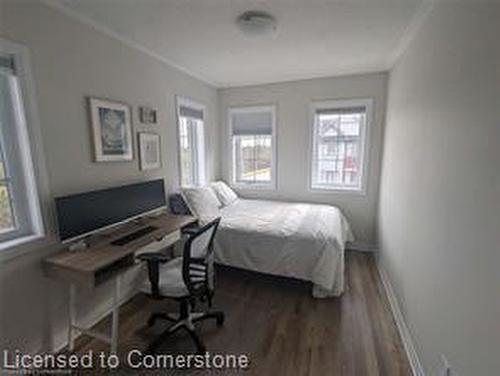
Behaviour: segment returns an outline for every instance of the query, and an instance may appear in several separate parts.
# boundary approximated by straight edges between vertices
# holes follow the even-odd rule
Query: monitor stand
[[[68,247],[69,251],[73,252],[78,251],[82,251],[88,248],[88,245],[86,239],[82,239],[72,244]]]

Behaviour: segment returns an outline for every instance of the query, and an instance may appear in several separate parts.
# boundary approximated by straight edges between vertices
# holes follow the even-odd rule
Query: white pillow
[[[229,205],[238,199],[237,195],[225,182],[221,181],[217,181],[210,184],[223,207]]]
[[[207,186],[208,187],[187,188],[181,189],[181,194],[193,215],[197,216],[202,221],[207,221],[215,218],[219,216],[219,207],[222,206],[211,188]]]

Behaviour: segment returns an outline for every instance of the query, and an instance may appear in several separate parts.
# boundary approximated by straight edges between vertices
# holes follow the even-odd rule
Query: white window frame
[[[45,238],[46,234],[44,225],[45,219],[42,213],[39,185],[41,180],[44,194],[48,195],[48,184],[41,172],[46,173],[44,160],[39,143],[40,136],[38,114],[35,103],[34,87],[31,72],[29,53],[26,47],[0,38],[0,54],[10,55],[13,59],[17,80],[12,82],[15,101],[18,105],[15,109],[16,129],[7,132],[10,139],[14,138],[19,146],[19,156],[13,160],[4,155],[7,166],[14,173],[10,173],[18,186],[22,186],[23,193],[13,194],[11,198],[14,207],[18,207],[18,215],[23,217],[18,219],[20,225],[18,229],[4,234],[0,237],[0,259],[5,260],[11,258],[20,245]]]
[[[277,141],[277,104],[267,104],[266,105],[248,106],[233,106],[229,107],[227,112],[228,118],[228,146],[230,177],[231,186],[238,189],[275,190],[277,187]],[[235,152],[233,138],[233,127],[232,120],[233,114],[263,112],[268,110],[272,115],[272,150],[271,173],[271,181],[267,183],[258,182],[254,183],[239,182],[236,180],[235,163]]]
[[[311,103],[310,110],[310,120],[309,124],[310,130],[309,134],[308,183],[308,191],[314,192],[366,195],[368,182],[369,168],[370,141],[373,115],[373,98],[359,98],[355,99],[346,99],[315,101]],[[366,111],[365,123],[361,131],[361,162],[360,166],[361,170],[360,184],[359,188],[336,186],[313,186],[313,174],[314,170],[313,165],[315,156],[314,155],[315,119],[316,111],[320,109],[336,109],[351,108],[354,107],[364,107]]]
[[[205,133],[206,115],[206,106],[198,101],[186,97],[177,95],[176,98],[176,106],[177,128],[176,132],[178,152],[178,172],[179,186],[183,188],[206,185],[207,180],[207,164],[206,157],[207,155]],[[202,112],[203,125],[196,133],[196,144],[194,166],[196,173],[195,183],[190,186],[182,186],[182,163],[181,159],[180,124],[180,107],[188,107]]]

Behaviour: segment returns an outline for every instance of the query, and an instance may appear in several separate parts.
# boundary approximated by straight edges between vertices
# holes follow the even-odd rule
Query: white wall
[[[175,95],[180,94],[194,99],[206,105],[209,177],[218,177],[218,149],[217,90],[172,68],[53,9],[32,1],[26,2],[0,2],[0,37],[26,45],[30,51],[41,124],[42,142],[45,152],[51,196],[55,196],[160,177],[164,177],[168,188],[176,186],[178,181],[175,106]],[[27,253],[14,259],[2,262],[0,278],[0,347],[28,351],[51,350],[64,343],[67,318],[67,292],[63,285],[44,278],[40,261],[55,249],[54,231],[50,229],[50,238]],[[125,102],[133,107],[134,143],[139,130],[157,131],[161,136],[162,168],[146,173],[139,171],[136,147],[134,162],[93,163],[93,152],[86,100],[87,96],[103,97]],[[137,105],[148,105],[158,109],[159,125],[149,127],[139,126],[137,119]],[[106,307],[109,290],[108,286],[98,290],[99,299],[82,304],[98,314]],[[83,321],[91,321],[90,315],[81,315]],[[45,197],[50,204],[53,198]]]
[[[405,54],[390,73],[387,120],[382,172],[378,229],[382,264],[388,271],[424,365],[429,374],[436,374],[440,354],[444,354],[459,375],[490,376],[500,371],[500,272],[500,146],[500,5],[484,2],[472,6],[446,2],[435,7]]]
[[[305,80],[283,83],[224,89],[219,90],[220,98],[221,146],[220,158],[223,178],[230,181],[227,112],[228,107],[267,104],[277,104],[277,190],[239,191],[243,196],[334,204],[341,208],[352,225],[357,241],[370,245],[375,243],[375,220],[379,181],[378,181],[385,106],[386,73]],[[310,106],[313,101],[335,99],[366,98],[374,98],[374,120],[371,126],[371,149],[369,155],[369,175],[366,195],[311,192],[308,188],[308,176],[310,121]]]

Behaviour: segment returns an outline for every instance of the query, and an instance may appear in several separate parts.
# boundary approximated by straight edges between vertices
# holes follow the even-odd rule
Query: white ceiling
[[[387,70],[397,54],[421,11],[423,0],[140,0],[49,0],[55,1],[73,14],[117,36],[215,86],[224,87],[266,83],[308,78],[370,72]],[[246,36],[235,26],[235,18],[246,10],[265,10],[278,19],[278,31],[275,36],[256,38]]]

